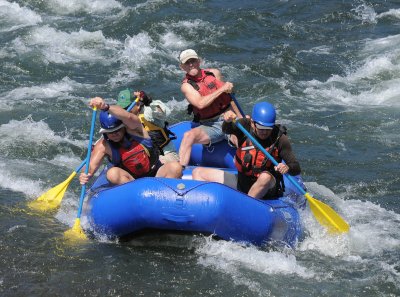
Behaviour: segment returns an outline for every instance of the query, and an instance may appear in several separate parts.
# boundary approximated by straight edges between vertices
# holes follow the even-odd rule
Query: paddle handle
[[[266,150],[262,146],[238,121],[235,121],[236,126],[251,140],[253,144],[257,146],[257,148],[261,150],[270,160],[277,167],[279,163],[275,160],[271,154]],[[305,195],[306,193],[305,191],[300,185],[292,176],[288,174],[284,174],[295,187],[299,190],[301,194]]]
[[[139,97],[137,97],[129,106],[127,109],[128,112],[130,112],[139,100]]]
[[[92,118],[91,125],[89,140],[87,156],[84,162],[85,165],[86,163],[85,174],[86,174],[90,173],[89,172],[90,159],[91,155],[94,132],[96,117],[97,108],[93,108]],[[86,189],[86,184],[82,185],[78,211],[77,214],[77,218],[79,219],[81,215],[82,211],[83,203],[85,195]]]

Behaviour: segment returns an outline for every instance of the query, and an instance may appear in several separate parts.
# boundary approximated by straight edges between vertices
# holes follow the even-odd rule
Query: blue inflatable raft
[[[90,197],[84,213],[89,223],[86,231],[96,235],[106,236],[110,238],[132,236],[156,230],[160,231],[200,233],[207,235],[211,234],[222,239],[253,244],[259,246],[269,243],[281,243],[292,246],[298,241],[302,231],[299,214],[297,208],[304,204],[304,197],[286,180],[285,196],[278,199],[265,201],[254,199],[234,189],[219,183],[191,180],[191,172],[194,167],[186,167],[183,179],[149,178],[142,178],[122,185],[110,187],[103,172],[92,186],[89,192]],[[235,172],[233,161],[234,150],[224,141],[210,148],[206,148],[201,145],[195,145],[192,151],[191,164],[205,166],[216,167]],[[175,143],[178,150],[183,133],[194,126],[192,122],[182,122],[170,127],[177,136]]]

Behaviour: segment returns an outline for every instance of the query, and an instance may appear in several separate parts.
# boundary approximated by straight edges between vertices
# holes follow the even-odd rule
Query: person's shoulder
[[[100,152],[104,154],[106,154],[108,147],[109,147],[108,142],[104,137],[102,137],[98,140],[97,140],[93,147],[93,152]]]
[[[284,148],[291,147],[291,143],[287,135],[286,134],[282,134],[279,138],[278,142],[280,147],[286,147]]]

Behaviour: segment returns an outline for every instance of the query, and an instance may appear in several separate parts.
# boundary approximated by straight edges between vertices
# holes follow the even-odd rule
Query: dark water
[[[400,126],[400,4],[396,1],[186,1],[151,0],[147,1],[80,0],[0,1],[0,215],[1,227],[0,262],[0,296],[346,296],[400,296],[400,290],[400,150],[398,131]],[[202,56],[204,67],[219,67],[227,80],[234,83],[237,98],[245,111],[249,113],[255,101],[268,100],[277,106],[279,121],[287,126],[294,149],[303,169],[303,177],[310,192],[340,213],[351,225],[350,233],[340,237],[327,236],[307,209],[302,215],[306,231],[304,240],[293,250],[260,249],[196,236],[154,236],[126,243],[99,241],[70,246],[63,239],[63,232],[71,227],[76,216],[80,188],[76,180],[70,184],[60,209],[55,213],[41,214],[31,213],[26,204],[68,177],[85,156],[91,115],[87,102],[92,96],[102,96],[112,103],[119,90],[128,86],[148,91],[153,97],[167,103],[173,110],[170,123],[187,119],[185,101],[179,90],[183,74],[178,66],[177,55],[184,48],[193,48]]]

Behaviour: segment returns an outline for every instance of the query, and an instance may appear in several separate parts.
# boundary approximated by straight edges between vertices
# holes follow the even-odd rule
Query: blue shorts
[[[200,122],[200,126],[197,127],[201,129],[208,135],[210,139],[210,143],[206,146],[210,146],[213,144],[227,139],[226,135],[222,132],[222,125],[223,121],[222,117],[220,117],[215,120],[206,121]]]

